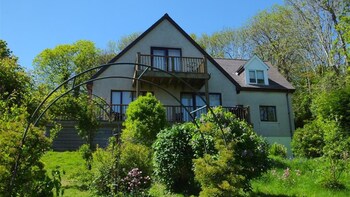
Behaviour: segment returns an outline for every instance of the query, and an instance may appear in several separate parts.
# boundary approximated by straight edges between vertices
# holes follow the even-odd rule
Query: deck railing
[[[167,56],[149,55],[143,54],[139,54],[138,53],[136,62],[142,64],[150,66],[170,72],[175,72],[196,73],[205,73],[205,60],[204,58],[192,57],[185,57]],[[147,67],[140,66],[136,66],[136,70],[143,70]],[[156,69],[153,70],[156,71]]]
[[[208,113],[206,108],[199,109],[192,106],[185,106],[185,108],[181,106],[168,105],[164,105],[166,113],[166,118],[168,122],[173,123],[178,123],[192,121],[191,115],[196,118],[199,118],[201,114]],[[126,112],[128,105],[124,104],[114,104],[100,110],[96,113],[99,120],[108,121],[124,121],[126,118]],[[249,111],[249,107],[236,106],[234,107],[223,107],[223,111],[228,111],[236,115],[237,118],[250,122]],[[188,111],[194,113],[189,114]]]

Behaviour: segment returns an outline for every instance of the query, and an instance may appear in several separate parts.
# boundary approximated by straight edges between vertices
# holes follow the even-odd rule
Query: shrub
[[[196,160],[195,165],[196,179],[201,182],[202,190],[219,191],[225,193],[226,188],[230,191],[237,191],[240,189],[238,188],[233,189],[232,187],[240,187],[245,191],[251,191],[250,181],[254,178],[258,177],[267,170],[269,166],[268,153],[268,144],[262,137],[258,136],[246,122],[236,119],[232,113],[224,112],[220,107],[213,110],[216,117],[211,113],[202,116],[200,120],[201,126],[200,130],[205,135],[209,135],[213,137],[215,142],[215,148],[218,154],[204,155],[204,161]],[[210,169],[215,168],[215,177],[210,178],[206,181],[215,181],[211,183],[204,183],[198,175],[199,170],[204,178],[206,173],[209,178],[213,174]],[[215,166],[224,161],[230,162],[228,170],[222,167],[216,168]],[[227,180],[227,176],[232,176],[237,177],[231,182],[222,182],[223,185],[217,185],[217,182]],[[201,163],[207,164],[207,167],[198,168]],[[215,188],[210,187],[215,185]],[[211,186],[208,188],[205,186]]]
[[[284,145],[275,143],[273,144],[272,144],[269,150],[269,155],[276,156],[284,158],[286,158],[287,154],[287,149]]]
[[[122,181],[125,185],[125,187],[128,193],[129,193],[133,196],[146,196],[145,188],[149,187],[150,181],[150,177],[148,176],[144,176],[142,172],[137,168],[135,168],[128,172],[127,176],[122,179]]]
[[[44,168],[44,164],[40,160],[41,156],[50,148],[51,140],[44,135],[44,131],[36,127],[30,126],[29,131],[23,145],[21,147],[21,140],[25,129],[27,114],[24,108],[13,105],[9,108],[5,102],[0,101],[0,183],[0,194],[6,194],[9,196],[48,196],[53,195],[52,189],[56,188],[58,192],[60,188],[60,180],[55,176],[51,179],[48,177]],[[13,177],[12,171],[19,153],[21,155],[16,175],[12,186],[12,188],[9,183]],[[56,170],[55,175],[58,173]]]
[[[152,153],[151,149],[144,145],[140,144],[135,144],[128,142],[125,143],[121,145],[120,161],[119,166],[120,164],[120,173],[122,177],[125,177],[129,171],[136,168],[140,169],[142,171],[144,176],[150,176],[152,173]]]
[[[349,159],[350,151],[350,137],[346,136],[343,131],[340,127],[338,122],[334,121],[326,121],[322,126],[325,131],[324,139],[325,141],[325,145],[323,149],[324,154],[323,158],[326,162],[325,169],[322,170],[323,173],[321,181],[323,185],[328,188],[335,189],[341,189],[345,188],[344,184],[340,181],[341,176],[344,172],[348,170],[350,158]]]
[[[80,152],[82,157],[85,161],[86,165],[86,168],[89,170],[91,170],[93,158],[93,151],[92,153],[90,146],[88,144],[84,144],[79,148],[79,152]]]
[[[234,156],[234,142],[230,142],[228,146],[221,145],[217,144],[217,149],[221,149],[217,155],[213,155],[205,154],[203,158],[199,158],[194,160],[195,172],[195,176],[196,180],[202,185],[202,190],[199,195],[203,197],[220,196],[237,196],[241,194],[244,187],[244,176],[243,176],[236,172],[240,171],[241,166],[237,165]]]
[[[104,195],[109,196],[109,195],[118,193],[122,189],[119,188],[121,177],[118,171],[119,151],[118,147],[116,143],[116,140],[112,137],[110,141],[109,145],[106,150],[97,147],[97,148],[93,155],[94,158],[93,163],[94,166],[93,171],[93,182],[91,183],[91,187],[92,191],[98,195]]]
[[[323,147],[325,146],[324,137],[324,132],[322,128],[322,122],[319,118],[307,124],[302,128],[295,130],[291,145],[292,145],[292,150],[295,156],[301,157],[312,158],[319,157],[323,155]]]
[[[154,171],[156,176],[160,182],[165,184],[168,189],[173,192],[181,192],[187,194],[191,194],[196,193],[198,188],[194,181],[194,174],[192,168],[192,160],[195,156],[190,143],[192,135],[195,131],[195,127],[190,123],[186,123],[181,125],[174,125],[170,128],[162,130],[157,136],[157,139],[153,145],[154,153],[153,157]]]
[[[165,110],[161,103],[151,94],[149,93],[145,96],[141,96],[131,103],[127,109],[126,114],[126,119],[123,124],[125,128],[122,133],[122,140],[123,142],[127,141],[135,143],[140,143],[149,147],[151,147],[152,143],[155,141],[157,133],[165,127],[167,123],[166,118]]]

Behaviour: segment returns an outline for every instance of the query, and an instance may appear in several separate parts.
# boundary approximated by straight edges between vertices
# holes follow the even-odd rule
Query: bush
[[[325,145],[323,149],[324,154],[323,158],[326,162],[326,167],[322,171],[323,173],[321,181],[323,185],[328,188],[335,189],[344,189],[345,187],[343,183],[341,183],[340,179],[342,174],[349,169],[349,165],[350,157],[349,159],[350,151],[350,137],[346,136],[343,131],[340,127],[338,122],[334,121],[327,121],[323,123],[323,128],[325,131],[324,139],[325,141]]]
[[[123,125],[125,128],[122,133],[122,142],[128,141],[134,143],[139,143],[151,147],[152,143],[155,141],[157,133],[161,130],[164,129],[167,123],[165,110],[161,103],[151,94],[149,93],[145,96],[141,96],[131,103],[127,109],[126,114],[126,119]]]
[[[151,149],[144,145],[140,144],[134,144],[129,142],[125,142],[127,143],[122,144],[121,148],[119,168],[120,168],[120,173],[122,177],[128,176],[127,175],[127,173],[133,169],[137,168],[141,170],[143,172],[143,176],[150,176],[152,173],[152,153]]]
[[[122,189],[118,187],[121,185],[121,176],[118,176],[119,174],[118,170],[120,150],[116,143],[115,137],[111,137],[109,141],[110,141],[109,145],[106,150],[97,147],[97,148],[93,155],[94,160],[93,161],[93,182],[91,183],[91,187],[92,191],[98,195],[102,195],[109,196],[117,193]]]
[[[284,158],[286,158],[287,154],[287,149],[284,145],[275,143],[273,144],[272,144],[269,150],[269,155],[276,156]]]
[[[268,153],[268,144],[262,137],[258,136],[246,122],[236,119],[232,113],[224,112],[220,107],[213,110],[216,118],[210,113],[203,115],[200,120],[201,127],[200,130],[203,134],[212,136],[215,142],[215,147],[217,154],[205,154],[204,158],[200,158],[195,161],[195,169],[196,179],[201,183],[203,191],[220,192],[226,193],[226,191],[236,192],[242,189],[246,192],[251,190],[250,181],[254,178],[259,177],[262,173],[266,172],[269,166]],[[227,168],[223,166],[223,162],[229,162]],[[207,177],[208,182],[204,183],[202,177]],[[227,181],[233,177],[234,176],[233,182]]]
[[[157,136],[157,139],[153,145],[154,153],[153,159],[154,167],[154,171],[156,176],[160,182],[165,184],[168,189],[173,192],[180,192],[186,194],[190,194],[197,193],[198,187],[194,182],[194,174],[192,168],[192,160],[194,157],[194,153],[191,146],[190,142],[193,134],[196,128],[190,123],[186,123],[181,125],[174,125],[170,128],[162,130]]]
[[[93,158],[93,153],[89,145],[87,144],[83,144],[79,149],[79,151],[82,157],[85,161],[86,165],[86,168],[89,170],[91,170]]]
[[[203,158],[196,159],[194,160],[195,172],[195,176],[196,180],[200,183],[202,187],[202,191],[200,193],[200,197],[223,196],[239,196],[242,192],[245,183],[244,176],[236,172],[240,171],[241,166],[237,165],[234,156],[234,142],[230,142],[228,146],[221,145],[217,144],[217,149],[221,149],[217,155],[213,155],[205,154]]]
[[[295,130],[291,145],[292,145],[292,150],[295,156],[301,157],[312,158],[319,157],[323,155],[323,147],[325,146],[324,137],[324,132],[322,128],[322,122],[319,118],[307,124],[302,128]]]
[[[56,192],[60,190],[60,179],[56,175],[60,172],[55,170],[53,180],[48,177],[44,168],[44,164],[40,160],[41,156],[50,148],[51,140],[44,135],[44,131],[36,127],[30,126],[29,131],[23,145],[21,147],[21,140],[25,129],[27,114],[24,108],[13,105],[9,108],[6,103],[0,101],[0,183],[0,194],[6,194],[9,196],[48,196],[53,195],[53,189],[56,188]],[[11,188],[10,183],[13,176],[12,171],[19,153],[20,154],[20,158],[16,176]]]

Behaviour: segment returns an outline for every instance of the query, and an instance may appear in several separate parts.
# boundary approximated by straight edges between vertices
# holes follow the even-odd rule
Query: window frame
[[[248,70],[248,76],[249,84],[265,85],[266,85],[265,80],[265,71],[263,70]],[[263,78],[261,79],[258,78],[258,72],[262,72],[262,74]],[[254,72],[254,78],[251,78],[250,73],[253,72]],[[254,79],[254,82],[251,81],[251,79]],[[262,80],[262,83],[259,82],[259,80]]]
[[[277,116],[277,108],[276,106],[266,105],[260,105],[259,107],[259,111],[260,121],[265,122],[276,122],[278,121]],[[272,108],[274,113],[272,119],[270,119],[271,115],[268,113],[272,112],[268,109]],[[262,110],[265,110],[266,115],[266,119],[263,115],[262,117]]]
[[[176,69],[174,69],[174,71],[169,69],[168,67],[170,63],[169,62],[169,50],[179,50],[180,54],[179,58],[181,59],[182,57],[182,50],[181,48],[167,47],[156,47],[152,46],[150,49],[151,55],[153,58],[154,52],[154,50],[164,50],[165,52],[165,65],[164,65],[167,71],[177,72],[181,72],[181,61],[178,63],[180,63],[179,68],[180,66],[180,71],[176,71]],[[151,59],[151,66],[152,66],[151,70],[153,70],[154,62],[154,61],[152,57]],[[173,57],[175,56],[170,56]]]

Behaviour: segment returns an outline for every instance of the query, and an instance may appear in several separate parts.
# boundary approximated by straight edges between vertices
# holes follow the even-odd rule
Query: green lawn
[[[60,166],[61,171],[66,172],[62,176],[62,184],[64,191],[64,196],[70,196],[74,197],[79,196],[79,197],[90,196],[90,192],[80,188],[79,184],[75,179],[76,175],[86,172],[85,163],[81,156],[79,152],[48,152],[43,156],[42,161],[44,162],[46,170],[50,173],[56,166]]]
[[[270,170],[264,175],[258,179],[252,182],[253,189],[256,194],[261,194],[261,196],[265,196],[262,194],[268,194],[268,196],[315,196],[319,197],[326,196],[324,197],[333,196],[350,196],[350,172],[345,172],[342,176],[341,180],[345,185],[346,188],[342,190],[334,190],[326,189],[322,187],[320,181],[320,177],[324,174],[324,170],[321,170],[324,164],[320,159],[314,159],[310,160],[304,159],[276,159],[275,163],[276,163],[275,167]],[[287,167],[289,172],[286,171]]]
[[[291,160],[287,159],[277,159],[275,162],[274,168],[270,170],[264,175],[258,179],[252,182],[253,190],[254,191],[253,196],[315,196],[319,197],[326,196],[350,196],[350,172],[343,173],[342,182],[345,183],[346,188],[343,190],[330,190],[322,187],[319,182],[319,178],[323,171],[318,167],[324,165],[321,161],[316,159],[312,160],[300,159],[295,159]],[[86,174],[87,172],[84,161],[78,152],[49,152],[41,159],[45,163],[45,167],[49,173],[59,165],[60,169],[65,171],[65,173],[62,177],[63,188],[65,189],[64,196],[92,196],[88,191],[81,188],[79,182],[75,181],[77,174]],[[289,169],[289,174],[284,170]]]

